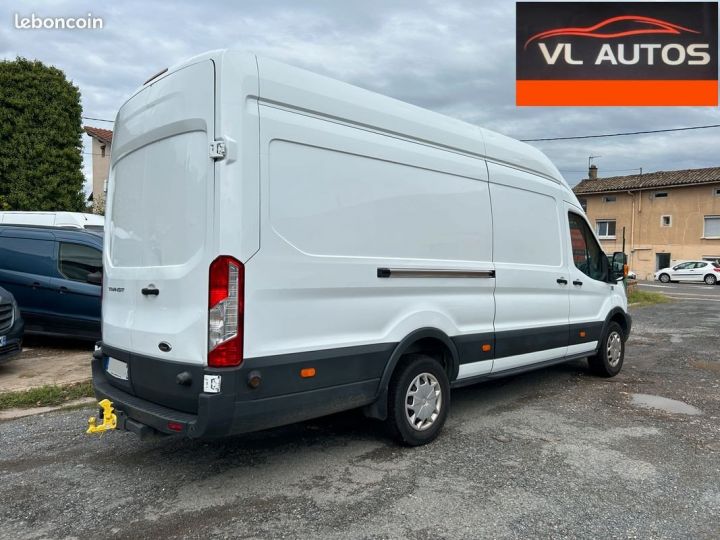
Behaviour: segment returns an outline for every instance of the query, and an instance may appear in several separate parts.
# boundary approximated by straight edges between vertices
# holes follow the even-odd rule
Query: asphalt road
[[[117,537],[134,539],[167,537],[428,538],[718,538],[720,529],[720,306],[699,299],[634,309],[634,332],[628,344],[625,368],[618,377],[608,380],[590,377],[582,361],[455,391],[450,416],[443,435],[432,445],[414,449],[399,448],[379,434],[378,425],[354,412],[252,435],[213,442],[200,442],[166,439],[144,443],[127,433],[113,433],[93,438],[83,434],[88,410],[53,413],[0,424],[0,537],[9,538]],[[682,402],[662,402],[657,396]]]
[[[720,302],[720,284],[711,286],[702,283],[688,282],[663,284],[659,282],[645,281],[638,281],[638,287],[643,290],[662,293],[678,301],[692,302],[705,301],[713,303]]]

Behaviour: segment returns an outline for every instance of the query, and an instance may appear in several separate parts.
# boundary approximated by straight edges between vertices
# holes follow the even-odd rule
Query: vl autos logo
[[[699,105],[718,106],[718,61],[717,2],[517,2],[516,105],[563,105],[586,106],[611,105]]]

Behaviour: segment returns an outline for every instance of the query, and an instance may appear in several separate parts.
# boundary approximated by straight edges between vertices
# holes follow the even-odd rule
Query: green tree
[[[0,61],[0,210],[48,210],[81,211],[85,208],[83,191],[84,177],[82,173],[82,135],[80,93],[60,69],[22,58],[11,61]]]

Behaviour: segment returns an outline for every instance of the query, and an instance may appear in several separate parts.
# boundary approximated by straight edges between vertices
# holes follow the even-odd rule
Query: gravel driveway
[[[353,412],[262,433],[207,443],[165,439],[144,443],[127,433],[111,433],[97,439],[83,435],[88,410],[55,413],[0,424],[0,535],[7,538],[64,537],[98,538],[220,537],[445,538],[719,538],[720,528],[720,310],[713,302],[685,301],[634,310],[634,329],[622,374],[608,381],[589,376],[583,361],[454,391],[451,415],[442,436],[432,445],[414,449],[399,448],[378,433],[378,425]]]

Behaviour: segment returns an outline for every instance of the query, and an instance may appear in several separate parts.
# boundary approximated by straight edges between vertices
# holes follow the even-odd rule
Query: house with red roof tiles
[[[95,206],[100,199],[104,201],[109,171],[111,143],[112,145],[113,132],[110,130],[88,126],[84,126],[84,130],[92,138],[92,185],[93,187],[91,196]]]
[[[682,260],[720,260],[720,167],[653,172],[624,176],[598,177],[598,169],[594,164],[589,171],[589,176],[573,188],[606,253],[621,251],[624,243],[630,269],[636,272],[639,279],[653,279],[654,272]]]

